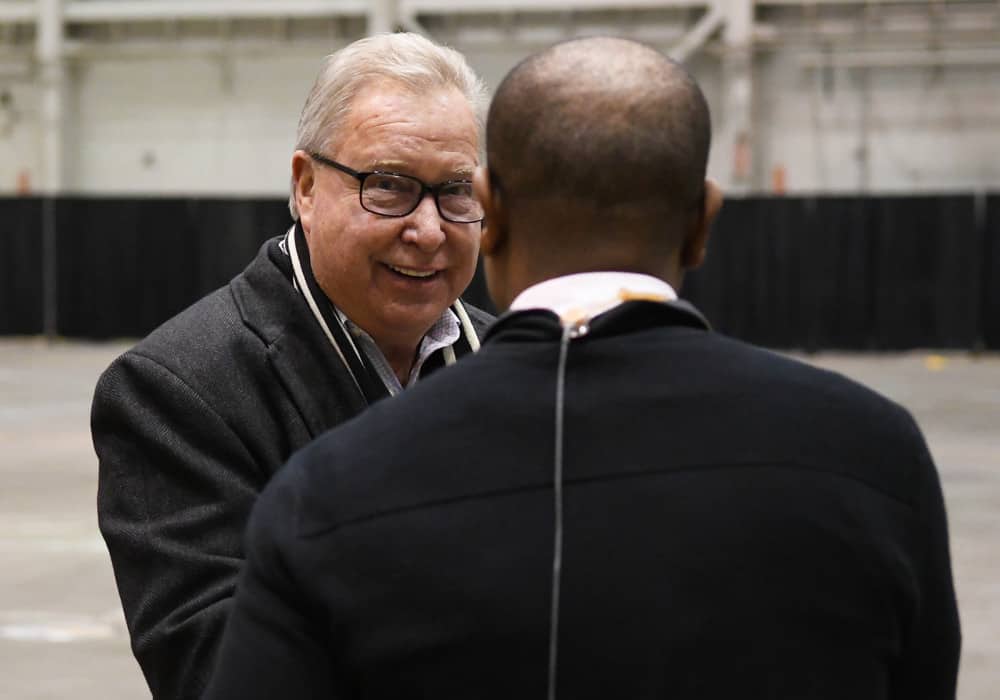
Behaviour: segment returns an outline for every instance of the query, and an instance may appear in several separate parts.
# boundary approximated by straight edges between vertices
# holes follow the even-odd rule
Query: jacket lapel
[[[268,358],[272,368],[305,422],[310,434],[314,438],[326,430],[357,415],[366,408],[367,403],[343,365],[330,348],[325,338],[319,343],[295,333],[286,333],[268,346]]]
[[[335,353],[301,297],[291,284],[291,265],[287,256],[279,247],[279,237],[265,243],[255,260],[230,286],[245,324],[257,334],[267,346],[267,359],[276,377],[297,409],[311,436],[315,437],[329,428],[360,413],[367,404],[347,370]]]

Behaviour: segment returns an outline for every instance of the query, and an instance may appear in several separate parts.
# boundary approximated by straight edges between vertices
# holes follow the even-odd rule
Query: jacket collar
[[[588,320],[589,336],[614,336],[658,326],[677,326],[703,330],[711,330],[710,325],[703,315],[691,304],[682,300],[658,302],[643,301],[627,301]],[[562,322],[552,310],[531,309],[505,313],[488,329],[484,343],[509,342],[557,341],[562,335]]]
[[[259,337],[266,347],[267,359],[290,398],[297,408],[311,435],[315,437],[333,425],[348,419],[361,412],[368,404],[338,357],[331,350],[328,341],[291,281],[292,271],[288,256],[279,247],[280,238],[274,238],[264,243],[257,256],[241,275],[237,276],[229,286],[245,326]]]

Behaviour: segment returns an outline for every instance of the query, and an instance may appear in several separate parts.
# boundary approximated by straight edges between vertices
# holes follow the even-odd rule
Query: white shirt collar
[[[626,301],[645,300],[666,302],[677,300],[677,295],[674,289],[664,281],[649,275],[624,272],[589,272],[568,275],[543,281],[522,291],[509,306],[511,311],[542,308],[553,311],[565,322],[571,323],[596,316]]]
[[[415,382],[418,378],[425,362],[437,350],[453,345],[461,337],[460,321],[451,309],[447,307],[441,316],[422,338],[417,351],[417,357],[411,369],[406,386]],[[354,348],[359,352],[363,351],[391,395],[395,396],[404,388],[376,342],[369,334],[350,320],[343,311],[334,305],[337,315],[348,331],[351,338],[362,343],[363,349]]]

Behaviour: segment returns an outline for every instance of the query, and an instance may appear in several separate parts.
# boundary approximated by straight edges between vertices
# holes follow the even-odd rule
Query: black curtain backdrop
[[[712,233],[706,265],[689,274],[681,294],[701,308],[719,331],[774,348],[885,350],[915,348],[1000,349],[1000,195],[968,195],[925,196],[736,198],[727,201]],[[61,197],[53,207],[57,237],[57,332],[62,336],[98,339],[141,336],[208,292],[226,283],[248,263],[264,240],[283,233],[291,223],[285,202],[278,199],[222,199]],[[0,198],[0,335],[43,333],[43,206],[39,198]],[[480,268],[464,298],[492,311]]]
[[[980,276],[982,292],[979,319],[979,325],[981,330],[980,345],[990,348],[1000,348],[1000,194],[986,197],[983,215],[983,252]]]
[[[43,254],[41,225],[42,217],[42,200],[38,198],[0,199],[0,335],[27,335],[43,333]]]
[[[803,304],[797,289],[808,276],[801,268],[804,231],[809,219],[809,204],[804,200],[762,199],[734,199],[726,202],[709,239],[707,260],[702,268],[688,275],[680,294],[702,310],[715,328],[730,335],[772,347],[790,347],[804,343]]]
[[[996,198],[992,196],[993,230],[977,221],[977,201],[973,195],[882,197],[748,198],[727,201],[713,230],[706,265],[688,276],[682,295],[699,305],[718,330],[755,343],[778,348],[881,350],[917,348],[975,348],[983,345],[990,320],[1000,311],[1000,301],[995,294],[1000,267],[980,264],[998,240]],[[989,347],[999,347],[994,337]]]
[[[878,247],[876,251],[874,319],[875,346],[882,348],[907,348],[921,345],[925,338],[936,338],[938,346],[949,348],[971,347],[976,339],[980,295],[980,277],[969,273],[976,268],[982,245],[974,221],[974,197],[917,197],[880,200],[873,213]]]
[[[226,282],[246,266],[264,240],[284,232],[291,223],[284,203],[272,200],[62,198],[57,209],[59,292],[58,330],[61,336],[99,338],[143,335],[196,300]]]

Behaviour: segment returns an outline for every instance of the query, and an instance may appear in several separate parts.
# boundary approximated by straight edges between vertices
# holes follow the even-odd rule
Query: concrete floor
[[[97,529],[95,512],[96,462],[90,443],[88,421],[90,397],[98,374],[125,346],[121,344],[48,343],[35,339],[0,339],[0,630],[0,699],[33,699],[120,700],[150,697],[131,654],[108,559]],[[963,623],[964,646],[959,688],[959,700],[995,700],[1000,692],[1000,356],[936,355],[912,353],[900,355],[819,355],[807,360],[859,379],[910,408],[921,423],[941,471],[950,518],[955,575]]]

